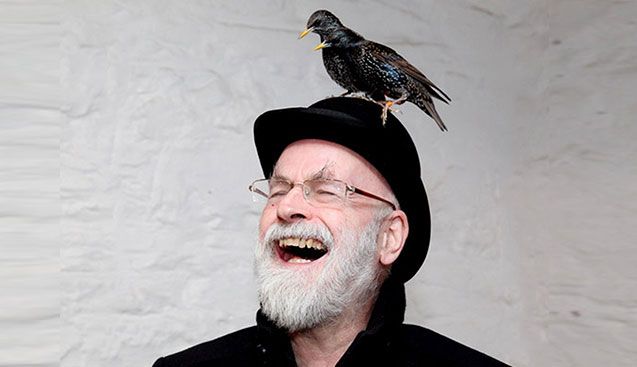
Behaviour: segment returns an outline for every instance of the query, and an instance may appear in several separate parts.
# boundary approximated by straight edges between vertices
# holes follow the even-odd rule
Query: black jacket
[[[405,294],[403,284],[389,280],[383,285],[366,330],[360,332],[336,366],[433,366],[437,367],[468,366],[508,366],[499,361],[432,331],[419,326],[403,324],[405,305]],[[278,328],[259,311],[256,325],[198,345],[172,355],[158,359],[152,367],[261,366],[291,367],[296,365],[292,348],[287,334]]]

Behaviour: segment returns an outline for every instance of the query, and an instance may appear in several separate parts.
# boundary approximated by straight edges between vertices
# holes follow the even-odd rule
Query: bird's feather
[[[384,45],[374,42],[375,45],[378,51],[376,55],[379,59],[405,72],[409,76],[425,86],[434,97],[448,104],[451,100],[449,96],[436,86],[422,73],[394,50]]]

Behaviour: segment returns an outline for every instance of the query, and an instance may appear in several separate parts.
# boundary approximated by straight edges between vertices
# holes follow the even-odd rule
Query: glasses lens
[[[270,179],[267,193],[270,200],[276,200],[276,199],[286,195],[290,190],[292,186],[290,182],[284,180],[276,179]]]
[[[305,182],[305,186],[308,190],[308,199],[320,204],[326,204],[341,203],[345,200],[346,194],[346,184],[341,181],[320,179],[321,180],[309,180]]]

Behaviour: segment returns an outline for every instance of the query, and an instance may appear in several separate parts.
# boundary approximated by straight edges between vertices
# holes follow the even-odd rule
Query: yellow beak
[[[325,41],[323,41],[314,48],[314,51],[317,51],[321,49],[326,47],[327,45]]]
[[[302,32],[301,32],[298,38],[298,39],[302,39],[304,37],[309,33],[312,32],[313,28],[307,28]]]

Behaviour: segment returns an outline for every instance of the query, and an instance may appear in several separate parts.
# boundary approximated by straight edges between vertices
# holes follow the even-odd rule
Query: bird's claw
[[[382,126],[384,127],[386,123],[387,113],[387,109],[384,108],[381,115]]]
[[[386,101],[384,102],[379,102],[383,107],[382,113],[381,115],[382,125],[385,126],[388,112],[395,112],[399,111],[390,107],[397,103],[394,101]]]
[[[379,104],[383,107],[381,115],[382,126],[384,127],[386,123],[387,115],[389,107],[388,106],[388,102],[379,102]]]
[[[375,101],[372,99],[366,94],[362,92],[348,92],[342,95],[344,96],[356,98],[357,98],[369,101]]]
[[[364,93],[362,92],[353,92],[347,91],[343,93],[338,95],[333,95],[326,97],[329,98],[344,97],[357,98],[375,102],[376,101],[369,97]]]

